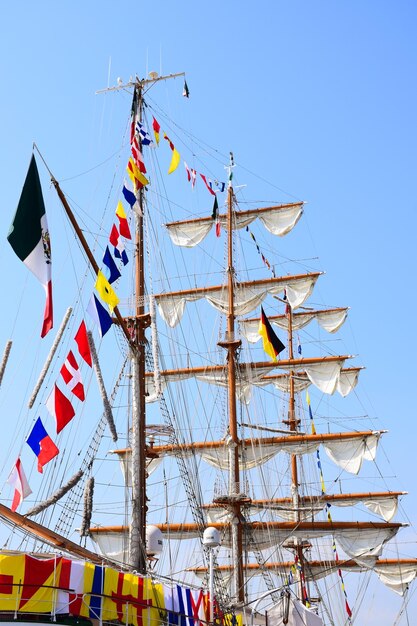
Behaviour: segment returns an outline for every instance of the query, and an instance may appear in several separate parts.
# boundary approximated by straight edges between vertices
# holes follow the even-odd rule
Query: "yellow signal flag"
[[[106,278],[103,273],[99,269],[96,282],[95,287],[101,298],[105,303],[109,305],[111,313],[120,301],[117,295]]]
[[[137,166],[132,158],[129,158],[127,168],[127,172],[132,182],[136,188],[140,189],[150,183],[148,180],[140,170]]]
[[[178,151],[176,149],[174,145],[167,135],[164,132],[164,137],[168,142],[172,151],[172,156],[170,165],[168,170],[168,174],[174,172],[177,168],[180,162],[180,155]]]

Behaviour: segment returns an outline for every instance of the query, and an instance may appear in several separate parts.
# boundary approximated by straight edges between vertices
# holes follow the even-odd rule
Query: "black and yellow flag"
[[[263,340],[263,347],[265,352],[270,356],[273,361],[275,361],[280,352],[281,352],[285,349],[285,345],[282,343],[273,330],[271,325],[269,321],[264,312],[263,308],[261,306],[261,315],[259,327],[258,332],[261,336]]]

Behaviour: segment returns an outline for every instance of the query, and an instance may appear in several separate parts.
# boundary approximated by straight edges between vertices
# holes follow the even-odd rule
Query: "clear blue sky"
[[[115,101],[95,95],[96,90],[135,74],[142,76],[151,69],[168,73],[185,70],[190,91],[189,116],[196,134],[226,153],[233,148],[237,161],[277,186],[268,188],[272,200],[287,201],[297,198],[308,201],[307,225],[314,252],[327,272],[322,294],[329,305],[350,305],[351,350],[367,368],[360,383],[379,425],[390,430],[383,446],[399,488],[411,492],[404,507],[412,522],[417,520],[415,444],[416,422],[413,358],[417,351],[414,321],[416,306],[415,270],[417,135],[417,45],[416,41],[417,9],[414,1],[358,0],[319,0],[212,2],[204,7],[198,3],[155,0],[146,4],[121,1],[41,2],[0,3],[0,67],[2,172],[0,179],[2,201],[0,263],[4,271],[0,339],[0,350],[15,330],[15,313],[26,277],[5,240],[35,140],[58,179],[68,179],[97,165],[97,137],[103,144],[103,161],[114,129],[100,125],[104,107],[108,121]],[[92,207],[95,190],[90,189],[84,196]],[[35,338],[38,318],[29,320]],[[36,306],[43,301],[35,285]],[[9,462],[0,467],[5,478]]]

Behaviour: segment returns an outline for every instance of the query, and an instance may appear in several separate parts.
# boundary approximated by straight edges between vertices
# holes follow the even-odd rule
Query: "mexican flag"
[[[53,326],[52,286],[51,275],[51,246],[41,186],[37,166],[33,154],[16,212],[7,238],[15,253],[40,281],[46,291],[46,302],[41,337],[45,336]]]

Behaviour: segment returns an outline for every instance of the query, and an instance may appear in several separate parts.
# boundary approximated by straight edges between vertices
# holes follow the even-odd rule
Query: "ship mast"
[[[228,239],[227,237],[228,255],[227,282],[228,288],[228,301],[227,330],[225,340],[217,344],[227,350],[228,392],[229,432],[229,484],[227,502],[233,515],[231,529],[233,562],[233,583],[235,600],[240,603],[244,602],[243,536],[243,530],[241,509],[242,503],[246,499],[240,491],[239,458],[239,440],[237,428],[236,391],[236,375],[237,351],[242,343],[235,336],[234,290],[235,272],[233,264],[233,216],[234,196],[233,187],[231,181],[232,177],[233,157],[231,153],[231,161],[229,167],[229,181],[227,203]],[[226,501],[223,496],[222,501]]]
[[[147,510],[146,481],[146,410],[145,397],[146,393],[145,378],[145,356],[146,345],[145,330],[150,324],[150,317],[145,311],[144,226],[145,196],[143,187],[135,192],[140,211],[135,213],[136,217],[135,240],[135,310],[134,317],[128,320],[136,350],[131,350],[132,380],[132,470],[131,515],[129,535],[129,565],[141,574],[146,574],[146,514]],[[150,79],[137,79],[133,84],[135,92],[134,104],[132,112],[134,124],[137,118],[142,123],[143,109],[143,90],[154,83],[184,75],[182,74],[173,74],[164,76],[151,75]],[[139,135],[138,141],[140,150],[142,143]]]
[[[294,511],[294,522],[300,522],[298,469],[297,454],[291,454],[291,494]],[[299,421],[296,417],[295,402],[294,370],[291,369],[289,375],[289,395],[288,420],[284,422],[292,433],[298,431]],[[302,541],[295,537],[292,547],[297,557],[300,570],[299,593],[301,600],[305,604],[307,599],[305,595],[304,582],[305,578],[304,573],[304,557]],[[288,320],[288,351],[289,360],[294,360],[293,337],[292,308],[287,300],[286,309],[286,313]]]

